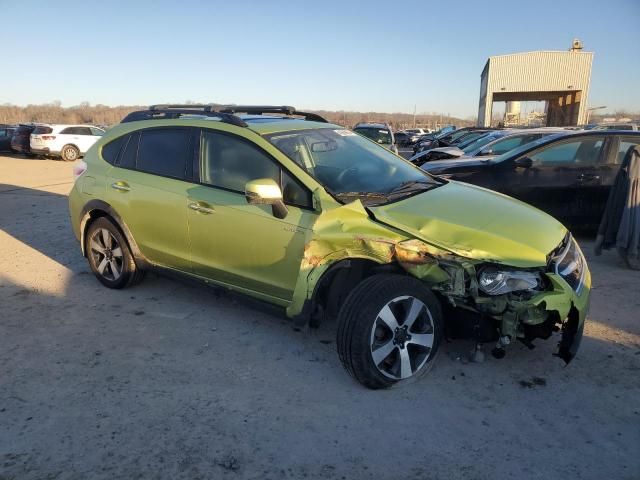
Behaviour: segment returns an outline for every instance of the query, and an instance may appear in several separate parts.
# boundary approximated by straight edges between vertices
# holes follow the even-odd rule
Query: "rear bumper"
[[[51,151],[48,147],[31,147],[31,153],[39,155],[56,155],[60,153],[60,152]]]

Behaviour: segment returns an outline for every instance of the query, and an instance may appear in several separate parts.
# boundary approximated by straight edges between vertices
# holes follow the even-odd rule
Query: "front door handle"
[[[127,183],[122,181],[119,181],[112,184],[111,185],[112,188],[119,191],[126,192],[130,191],[130,187]]]
[[[582,173],[578,175],[578,180],[583,181],[595,181],[600,180],[600,176],[595,174],[590,174]]]
[[[215,213],[214,209],[202,203],[197,202],[193,202],[188,204],[189,208],[200,213],[206,214],[210,214]]]

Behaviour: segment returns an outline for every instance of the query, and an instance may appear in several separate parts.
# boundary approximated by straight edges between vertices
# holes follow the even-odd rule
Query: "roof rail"
[[[214,108],[216,106],[209,104],[160,104],[156,105],[150,105],[149,110],[157,111],[173,109],[183,109],[192,110],[190,109],[200,110],[208,112],[215,111]]]
[[[128,114],[120,123],[125,123],[135,121],[158,119],[172,119],[187,115],[200,115],[219,118],[224,122],[243,127],[248,127],[247,123],[235,114],[239,113],[243,113],[260,115],[266,113],[277,113],[287,115],[303,116],[305,120],[328,123],[326,119],[317,114],[297,111],[294,107],[288,106],[247,106],[225,105],[221,106],[200,104],[159,104],[150,106],[147,110],[135,111]]]
[[[326,119],[317,114],[308,112],[297,111],[295,107],[289,106],[264,106],[242,105],[229,105],[219,107],[218,111],[226,113],[243,113],[260,115],[266,113],[280,113],[280,114],[301,116],[305,118],[305,120],[314,121],[325,123],[329,123]]]
[[[173,119],[188,115],[201,115],[209,117],[219,118],[223,122],[246,128],[247,124],[244,121],[235,115],[228,113],[213,111],[213,106],[209,105],[151,105],[148,110],[136,111],[130,113],[123,118],[121,123],[126,123],[134,121],[161,119]]]

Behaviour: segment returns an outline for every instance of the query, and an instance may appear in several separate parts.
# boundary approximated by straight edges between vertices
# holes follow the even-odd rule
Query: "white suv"
[[[59,156],[66,161],[75,161],[85,153],[106,131],[90,125],[37,125],[30,138],[30,147],[33,154],[52,156]]]
[[[409,129],[405,129],[404,132],[405,132],[412,135],[423,135],[427,134],[432,133],[431,129],[425,128],[413,128]]]

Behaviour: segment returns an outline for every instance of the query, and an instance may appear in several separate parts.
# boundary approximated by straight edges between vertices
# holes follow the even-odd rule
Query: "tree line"
[[[119,123],[124,116],[133,111],[145,109],[147,106],[110,106],[98,104],[94,105],[84,102],[77,106],[63,107],[59,101],[45,104],[21,106],[9,104],[0,105],[0,123],[6,124],[29,123],[86,124],[108,126]],[[414,127],[420,127],[437,128],[443,125],[471,126],[475,124],[475,118],[464,119],[436,114],[420,114],[416,115],[405,113],[390,113],[315,110],[311,112],[320,114],[330,122],[352,128],[357,122],[378,122],[387,123],[393,128],[397,130]]]

